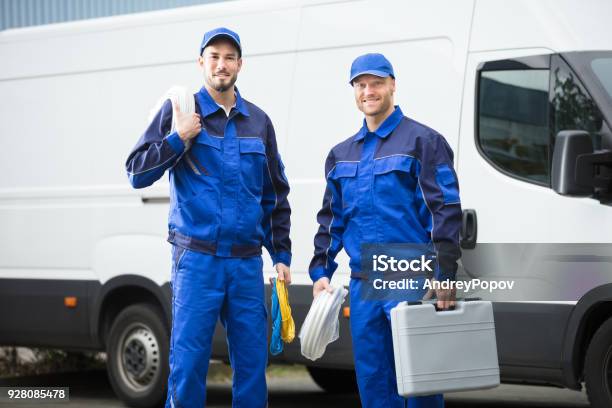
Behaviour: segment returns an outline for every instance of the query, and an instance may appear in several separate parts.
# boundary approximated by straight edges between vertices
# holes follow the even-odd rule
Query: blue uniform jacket
[[[325,171],[327,183],[322,208],[316,217],[320,226],[314,240],[315,252],[309,269],[311,279],[315,281],[322,277],[331,278],[338,265],[334,260],[339,251],[344,247],[350,258],[351,277],[365,278],[361,271],[361,243],[390,243],[433,244],[437,261],[434,275],[438,280],[454,279],[460,254],[459,237],[462,215],[457,178],[453,168],[453,153],[446,141],[440,134],[426,126],[404,116],[400,108],[396,107],[394,111],[375,132],[368,132],[365,122],[359,132],[332,148],[326,160]]]
[[[171,132],[172,106],[170,100],[166,101],[128,157],[126,167],[131,185],[136,188],[148,187],[169,170],[170,185],[169,242],[178,246],[222,257],[247,257],[261,254],[261,244],[266,247],[275,263],[282,262],[289,265],[291,260],[290,221],[290,208],[287,198],[289,186],[278,150],[273,126],[268,116],[255,105],[241,98],[236,90],[236,105],[227,116],[203,87],[196,95],[196,112],[202,116],[202,130],[188,151],[176,132]]]

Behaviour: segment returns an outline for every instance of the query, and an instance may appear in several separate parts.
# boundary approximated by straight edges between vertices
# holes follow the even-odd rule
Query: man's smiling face
[[[242,60],[236,47],[229,39],[219,39],[208,45],[204,50],[203,54],[199,59],[199,63],[203,70],[204,78],[208,86],[219,92],[224,92],[232,88],[235,83],[242,64]]]
[[[395,91],[395,81],[391,76],[383,78],[369,74],[363,74],[353,80],[353,84],[357,108],[367,116],[375,116],[388,111],[393,105],[393,95]]]

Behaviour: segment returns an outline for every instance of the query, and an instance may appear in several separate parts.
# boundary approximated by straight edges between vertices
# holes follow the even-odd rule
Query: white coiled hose
[[[181,113],[187,114],[188,113],[195,113],[195,99],[193,94],[187,90],[184,86],[174,85],[168,89],[151,110],[148,119],[149,124],[162,107],[166,100],[170,99],[172,103],[178,106]],[[176,131],[176,120],[173,115],[171,128],[171,132]],[[191,144],[191,140],[185,141],[185,151],[187,151]]]
[[[332,294],[326,291],[320,292],[315,298],[301,328],[299,336],[301,344],[301,352],[303,356],[313,361],[319,358],[323,355],[328,344],[339,338],[339,324],[338,317],[341,305],[344,301],[348,292],[344,287],[333,288]]]

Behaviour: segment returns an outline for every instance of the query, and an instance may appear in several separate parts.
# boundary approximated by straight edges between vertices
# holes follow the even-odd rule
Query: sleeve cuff
[[[323,277],[327,277],[331,282],[331,277],[327,274],[326,269],[321,266],[311,269],[309,272],[310,277],[313,282],[313,283],[317,281],[321,278]]]
[[[435,280],[440,281],[455,281],[456,279],[456,275],[454,274],[444,273],[438,268],[435,273],[434,276]]]
[[[288,266],[290,266],[291,262],[292,254],[289,252],[284,251],[286,252],[280,252],[273,255],[271,255],[272,260],[274,265],[275,265],[280,262]]]
[[[165,139],[174,151],[175,151],[177,155],[181,155],[185,149],[185,145],[181,138],[179,136],[177,132],[175,131],[166,136]]]

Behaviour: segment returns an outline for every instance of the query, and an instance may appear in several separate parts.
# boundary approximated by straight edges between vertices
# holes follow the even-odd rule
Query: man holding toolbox
[[[351,279],[350,285],[351,327],[355,366],[361,401],[364,408],[443,407],[443,395],[404,398],[398,396],[390,322],[390,311],[400,300],[371,300],[359,295],[368,283],[366,273],[361,267],[361,246],[367,244],[401,243],[424,245],[432,244],[436,254],[434,278],[440,281],[455,279],[457,260],[460,256],[459,237],[462,216],[457,178],[453,168],[453,154],[445,139],[437,132],[405,116],[399,106],[394,106],[395,76],[390,62],[382,54],[366,54],[355,59],[351,67],[350,83],[353,87],[357,106],[365,115],[363,125],[357,133],[334,147],[328,155],[325,166],[327,184],[322,207],[317,217],[320,226],[314,240],[315,252],[309,268],[314,297],[323,290],[330,290],[330,280],[337,266],[334,259],[343,246],[350,257]],[[455,307],[455,294],[453,290],[437,289],[437,307],[444,309]],[[406,291],[404,300],[419,300],[427,293],[420,287]]]
[[[155,117],[128,158],[126,165],[131,184],[136,188],[148,187],[169,169],[171,198],[168,241],[173,245],[172,287],[173,291],[173,315],[171,341],[169,387],[166,407],[204,407],[206,399],[206,378],[211,352],[211,344],[216,322],[220,318],[227,331],[230,361],[233,371],[233,408],[263,408],[267,406],[267,391],[265,373],[267,362],[267,318],[265,306],[261,251],[262,244],[268,249],[280,279],[290,282],[291,243],[289,237],[290,224],[289,187],[278,152],[273,126],[268,116],[255,105],[243,99],[234,85],[242,64],[240,39],[236,33],[225,28],[219,28],[206,33],[201,44],[198,62],[204,75],[204,85],[196,95],[196,113],[183,113],[168,100]],[[170,131],[174,116],[176,131]]]

